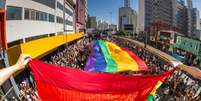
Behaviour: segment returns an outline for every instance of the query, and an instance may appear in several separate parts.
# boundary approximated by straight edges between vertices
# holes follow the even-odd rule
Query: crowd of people
[[[114,37],[110,40],[115,43],[121,47],[127,48],[128,49],[134,53],[138,53],[136,55],[142,59],[144,61],[151,71],[148,72],[152,73],[153,70],[155,74],[157,73],[161,73],[163,71],[168,70],[172,67],[169,65],[167,64],[169,63],[166,63],[162,60],[156,56],[155,56],[151,53],[144,50],[144,49],[137,46],[133,44],[127,40],[126,40],[119,38]]]
[[[144,50],[144,49],[133,44],[130,41],[115,37],[103,38],[100,36],[93,37],[89,36],[91,37],[86,37],[67,44],[59,47],[58,49],[42,59],[41,60],[47,63],[62,66],[66,66],[71,67],[77,69],[83,69],[90,53],[90,42],[94,40],[101,39],[111,41],[115,43],[121,47],[127,48],[128,49],[134,53],[143,60],[144,60],[148,67],[149,67],[150,71],[146,72],[142,72],[145,74],[158,74],[167,70],[169,70],[172,68],[170,65],[151,53],[148,52]],[[201,92],[201,87],[196,80],[192,80],[191,78],[180,71],[178,70],[169,78],[163,83],[157,92],[155,99],[155,100],[160,101],[201,101],[201,96],[200,90]],[[20,100],[21,101],[38,101],[39,98],[35,87],[31,87],[29,83],[25,80],[19,85],[20,91],[20,98],[17,99],[13,98],[16,101]],[[134,73],[138,73],[136,72],[131,72]]]
[[[7,99],[1,100],[0,98],[0,101],[39,101],[39,99],[40,99],[35,85],[31,85],[33,84],[29,82],[28,79],[23,80],[18,86],[19,90],[19,96],[17,97],[14,96],[10,97]],[[3,96],[2,97],[3,99]]]
[[[171,41],[171,39],[169,38],[162,40],[161,39],[156,42],[155,41],[151,41],[151,38],[150,40],[148,36],[147,41],[147,42],[145,41],[146,37],[145,37],[142,32],[141,35],[140,35],[133,37],[129,37],[129,38],[140,41],[141,42],[145,43],[145,42],[149,45],[162,51],[169,54],[170,55],[176,58],[182,62],[183,63],[189,66],[195,66],[201,68],[201,61],[200,63],[201,59],[200,60],[199,56],[196,55],[191,52],[184,51],[183,49],[177,48],[176,48],[172,45],[175,45],[170,43]]]
[[[157,91],[157,93],[155,97],[156,99],[154,100],[159,101],[201,101],[201,85],[199,85],[198,80],[194,80],[186,74],[178,70],[171,76],[171,77],[166,80]],[[112,38],[111,41],[117,44],[122,47],[126,47],[127,48],[138,55],[141,59],[145,61],[150,70],[148,74],[155,74],[160,73],[167,70],[173,68],[162,60],[152,54],[133,44],[132,45],[130,41],[115,37],[116,38]]]
[[[19,86],[20,91],[19,100],[21,101],[39,101],[39,97],[35,87],[37,86],[33,86],[31,87],[30,83],[26,80],[24,80]],[[18,101],[18,100],[14,100],[17,101]]]
[[[44,60],[46,63],[53,64],[61,66],[67,66],[78,69],[83,69],[87,60],[87,58],[89,54],[90,53],[88,48],[89,44],[89,40],[88,38],[84,38],[82,39],[81,39],[75,42],[70,43],[66,45],[62,46],[57,50],[44,58]]]
[[[157,93],[157,97],[159,100],[160,101],[200,101],[201,99],[201,92],[200,94],[201,88],[199,84],[198,86],[198,81],[191,80],[188,76],[184,75],[181,71],[176,71],[167,81],[163,83],[163,84],[159,89]]]

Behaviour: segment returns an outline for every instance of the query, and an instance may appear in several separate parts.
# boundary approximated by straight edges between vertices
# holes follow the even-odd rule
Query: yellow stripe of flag
[[[117,68],[118,68],[117,70],[118,72],[123,71],[130,71],[128,70],[134,71],[138,71],[139,69],[139,67],[135,60],[132,59],[127,52],[123,51],[120,47],[115,44],[111,42],[105,42],[109,52],[112,58],[114,59],[117,64]]]

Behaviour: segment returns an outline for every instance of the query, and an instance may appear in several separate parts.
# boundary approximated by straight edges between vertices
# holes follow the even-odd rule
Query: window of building
[[[22,20],[22,8],[20,7],[8,6],[7,9],[7,20]]]
[[[24,15],[24,19],[30,19],[30,10],[25,8]]]
[[[51,14],[49,14],[49,22],[55,22],[55,16]]]
[[[40,12],[39,10],[39,20],[44,21],[48,21],[48,17],[47,13],[43,12]]]
[[[44,20],[42,21],[48,21],[48,14],[46,13],[44,13]]]
[[[31,20],[36,20],[36,11],[35,10],[31,10]]]
[[[24,13],[25,19],[34,20],[47,21],[54,22],[55,20],[54,19],[54,15],[39,11],[31,9],[25,8],[25,15]]]
[[[42,12],[36,11],[36,20],[40,20],[40,13]]]
[[[55,6],[56,0],[31,0],[39,3],[40,3],[49,7],[55,9]]]
[[[72,16],[73,14],[73,12],[66,8],[65,7],[65,11],[68,15]]]
[[[64,21],[66,22],[66,25],[73,26],[73,22],[68,20]]]
[[[39,20],[42,21],[43,21],[43,14],[44,13],[40,12],[40,16]]]
[[[59,23],[63,24],[63,18],[57,16],[57,23]]]
[[[59,2],[57,2],[57,8],[58,8],[63,11],[63,5]]]

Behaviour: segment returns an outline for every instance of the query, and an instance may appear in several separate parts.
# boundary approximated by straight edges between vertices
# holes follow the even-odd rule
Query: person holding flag
[[[10,76],[16,72],[21,70],[24,69],[27,64],[30,60],[30,57],[32,56],[25,54],[21,54],[16,64],[12,66],[5,68],[1,69],[0,72],[0,85],[2,85]],[[186,66],[182,64],[178,65],[178,68],[183,71],[191,75],[195,78],[201,80],[201,70],[195,67],[187,66]]]
[[[26,54],[21,54],[16,64],[12,66],[5,68],[1,69],[0,72],[0,85],[2,85],[10,76],[16,72],[24,69],[29,61],[31,60],[31,56]]]

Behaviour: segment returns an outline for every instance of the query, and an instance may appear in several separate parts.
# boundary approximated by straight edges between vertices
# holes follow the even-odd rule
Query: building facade
[[[184,0],[139,0],[139,13],[140,11],[139,18],[138,27],[140,31],[149,31],[154,32],[162,30],[169,30],[176,31],[183,34],[192,36],[193,31],[199,27],[199,11],[194,8],[193,9],[192,0],[187,0],[187,4],[186,6]]]
[[[102,31],[110,29],[109,28],[109,23],[103,20],[99,20],[98,23],[98,30]]]
[[[138,4],[139,2],[138,6],[139,4],[138,8],[139,6],[138,11],[139,9],[138,13],[139,11],[138,15],[137,19],[138,17],[137,21],[138,20],[137,24],[138,22],[137,27],[138,33],[142,31],[144,31],[145,23],[145,0],[138,0]]]
[[[75,31],[75,24],[74,26],[75,18],[75,11],[74,7],[75,3],[73,2],[69,2],[62,0],[27,0],[23,1],[19,0],[8,0],[6,1],[7,13],[7,24],[6,22],[7,28],[7,41],[12,44],[16,42],[16,41],[20,42],[27,41],[33,39],[37,37],[41,37],[45,35],[51,34],[70,33],[74,33]]]
[[[145,14],[143,18],[145,19],[144,24],[145,22],[145,28],[144,30],[150,29],[151,25],[153,25],[155,23],[163,23],[169,26],[173,26],[175,23],[174,24],[173,9],[173,4],[172,0],[144,0],[144,10]]]
[[[192,0],[187,0],[187,6],[188,10],[187,8],[188,21],[187,19],[188,23],[187,26],[188,24],[188,31],[187,35],[190,36],[192,35],[192,29],[193,31],[192,26],[192,11],[193,7]]]
[[[117,31],[117,25],[113,24],[110,24],[109,26],[109,30],[116,31]]]
[[[201,18],[200,20],[200,30],[201,28]]]
[[[192,13],[192,28],[198,30],[200,29],[200,14],[197,8],[193,8]]]
[[[81,32],[86,30],[86,26],[87,14],[87,0],[76,0],[76,32]]]
[[[84,25],[85,24],[86,8],[84,5],[84,12],[80,12],[79,14],[76,14],[77,0],[2,0],[6,2],[2,5],[5,5],[6,13],[5,23],[3,26],[6,28],[4,32],[6,32],[6,36],[5,41],[8,46],[8,50],[2,51],[0,48],[0,67],[7,67],[14,63],[10,63],[10,61],[8,57],[9,51],[14,51],[11,49],[15,49],[14,55],[16,55],[16,57],[12,57],[12,59],[16,60],[21,51],[21,45],[29,42],[31,43],[39,40],[39,39],[48,41],[48,40],[53,39],[55,40],[50,41],[49,42],[50,43],[54,41],[52,45],[58,44],[60,43],[56,41],[63,41],[68,42],[64,40],[68,34],[72,33],[72,34],[76,32],[76,25],[78,22]],[[21,76],[21,74],[17,75],[14,76],[16,77],[12,77],[3,84],[0,88],[0,100],[4,99],[8,99],[10,101],[13,96],[18,96],[19,94],[18,83]],[[48,42],[43,41],[45,43],[40,43],[40,45],[38,46],[46,44]],[[80,37],[81,34],[77,35],[73,35],[76,37]],[[81,18],[81,17],[84,19],[79,19],[76,17],[77,15]],[[2,38],[2,32],[0,38]],[[40,50],[46,50],[44,49],[46,48],[42,49]],[[1,10],[0,13],[1,14]]]
[[[124,6],[126,7],[123,7],[119,8],[119,30],[124,31],[126,31],[130,33],[136,33],[137,27],[137,15],[136,11],[129,7],[131,6],[127,4],[130,4],[130,0],[125,0],[124,2]]]
[[[124,0],[124,7],[130,7],[130,0]]]
[[[94,16],[90,17],[89,18],[89,26],[90,24],[89,28],[97,29],[97,24],[96,17]]]
[[[201,30],[196,30],[195,33],[194,38],[199,39],[201,42]]]
[[[179,30],[181,33],[186,34],[187,34],[188,30],[188,21],[187,8],[184,3],[184,1],[178,1],[175,6],[176,6],[176,11],[175,16],[176,14],[175,18],[176,26]]]

